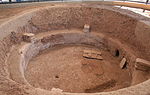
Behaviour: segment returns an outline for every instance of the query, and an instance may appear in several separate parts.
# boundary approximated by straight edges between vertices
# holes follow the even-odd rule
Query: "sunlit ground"
[[[121,6],[115,6],[115,7],[118,7],[124,9],[130,10],[134,12],[150,18],[150,11],[146,10],[144,12],[143,9],[138,9],[138,8],[130,8],[130,7],[125,7],[123,6],[121,7]],[[63,0],[63,1],[72,1],[75,2],[75,1],[123,1],[123,2],[128,2],[128,1],[136,1],[136,2],[142,2],[145,3],[146,2],[146,0]],[[0,2],[9,2],[9,0],[0,0]],[[21,0],[21,1],[34,1],[34,0]],[[16,2],[16,0],[12,0],[13,2]],[[150,3],[150,0],[149,0],[149,3]],[[47,0],[50,1],[50,0]],[[40,0],[39,0],[40,1]],[[42,0],[41,0],[42,1]]]
[[[116,7],[119,7],[123,9],[126,9],[142,15],[147,17],[150,18],[150,11],[146,10],[145,11],[143,9],[138,9],[138,8],[130,8],[130,7],[124,7],[123,5],[122,7],[119,6],[116,6]],[[144,11],[144,12],[143,12]]]

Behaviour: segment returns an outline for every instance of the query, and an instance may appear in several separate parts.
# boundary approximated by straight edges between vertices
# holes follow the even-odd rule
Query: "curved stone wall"
[[[134,68],[135,64],[135,59],[138,57],[150,61],[150,53],[149,49],[150,45],[150,31],[149,33],[150,28],[149,19],[133,13],[125,10],[121,10],[113,7],[101,5],[93,5],[89,6],[85,4],[77,4],[73,7],[68,4],[61,5],[61,6],[56,4],[55,6],[51,6],[43,8],[31,10],[24,13],[12,19],[11,20],[0,25],[0,34],[1,32],[0,40],[1,38],[0,47],[0,75],[0,84],[3,84],[0,88],[2,95],[8,94],[13,95],[20,93],[24,95],[30,94],[35,95],[51,95],[55,94],[70,95],[72,94],[77,95],[80,93],[68,93],[55,90],[49,91],[37,88],[34,88],[30,85],[20,81],[19,77],[16,75],[20,75],[16,68],[12,62],[11,64],[11,60],[15,60],[20,63],[20,60],[17,60],[20,56],[13,58],[8,57],[16,52],[13,46],[22,43],[22,34],[25,32],[30,32],[36,34],[40,33],[54,30],[69,29],[82,29],[85,24],[89,24],[91,28],[92,32],[105,35],[105,44],[112,53],[112,55],[117,48],[121,53],[120,59],[121,58],[126,55],[128,60],[129,65],[129,69],[131,73],[135,72]],[[91,95],[96,95],[94,94],[103,95],[115,95],[119,94],[128,95],[126,94],[133,95],[148,95],[150,90],[149,88],[150,81],[148,80],[135,86],[134,86],[115,91],[109,92],[95,93],[91,93]],[[24,70],[26,66],[25,64],[21,64],[24,66],[20,66],[21,70]],[[15,73],[17,78],[13,78],[11,73]],[[29,60],[27,55],[27,60],[23,60],[22,63],[26,63],[25,61]],[[29,57],[34,55],[29,52]],[[35,49],[36,53],[39,50]],[[25,53],[27,52],[23,52],[23,54]],[[18,81],[14,79],[18,79]]]

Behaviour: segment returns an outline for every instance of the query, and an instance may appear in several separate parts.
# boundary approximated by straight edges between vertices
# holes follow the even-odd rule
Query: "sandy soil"
[[[116,57],[111,56],[107,51],[102,51],[102,55],[104,59],[104,60],[89,59],[85,58],[82,56],[83,52],[83,50],[88,49],[90,49],[94,47],[75,45],[68,45],[66,46],[57,46],[51,49],[45,50],[38,55],[29,62],[29,65],[26,72],[25,73],[26,78],[31,85],[49,90],[51,90],[53,87],[62,89],[63,91],[72,92],[94,92],[109,91],[130,86],[131,77],[127,69],[120,69],[119,66],[120,60]]]
[[[3,5],[0,5],[0,24],[8,20],[9,19],[11,19],[11,17],[15,16],[22,13],[22,12],[30,10],[37,8],[39,8],[47,6],[52,6],[55,4],[51,2],[52,3],[28,3],[26,4],[22,3],[18,4],[14,4],[8,5],[10,4],[6,5],[7,4]]]
[[[119,53],[121,57],[127,57],[128,64],[128,68],[122,69],[119,68],[120,59],[111,55],[106,51],[101,50],[103,55],[104,60],[103,61],[91,59],[87,59],[82,57],[82,51],[86,48],[92,48],[88,46],[57,46],[53,48],[42,52],[37,56],[31,60],[25,75],[30,84],[35,87],[44,88],[42,89],[33,88],[27,85],[27,87],[20,83],[16,81],[12,81],[12,77],[8,77],[10,72],[6,72],[5,69],[7,70],[8,63],[6,62],[10,48],[14,44],[11,37],[5,40],[0,42],[0,77],[0,95],[2,91],[6,93],[1,95],[61,95],[59,94],[50,94],[51,90],[53,87],[61,89],[68,92],[95,92],[110,91],[115,90],[126,87],[131,86],[131,81],[139,80],[139,86],[134,86],[117,91],[112,92],[104,94],[111,95],[126,95],[127,92],[130,95],[139,95],[139,93],[143,95],[149,95],[150,87],[149,86],[150,81],[146,82],[145,79],[146,74],[144,77],[144,83],[141,83],[141,79],[137,78],[142,76],[137,72],[136,74],[140,76],[133,79],[133,76],[131,75],[132,71],[127,71],[132,69],[134,69],[134,57],[125,55],[128,54],[135,55],[136,57],[143,58],[149,60],[150,58],[149,46],[150,46],[149,33],[148,31],[150,30],[149,25],[145,25],[145,23],[139,21],[141,20],[146,21],[150,21],[144,19],[139,16],[130,14],[130,12],[121,11],[121,10],[110,7],[102,7],[96,5],[86,8],[87,6],[79,8],[82,5],[76,4],[79,6],[77,7],[73,4],[62,8],[59,6],[54,6],[57,8],[51,8],[37,11],[36,16],[34,16],[29,20],[27,25],[19,27],[28,20],[25,19],[21,20],[22,19],[13,20],[19,23],[18,25],[11,23],[6,24],[4,28],[2,27],[0,33],[10,33],[13,31],[18,32],[44,32],[54,29],[77,28],[82,29],[84,24],[88,24],[92,26],[92,30],[102,33],[113,40],[119,43],[117,46],[113,45],[112,51],[119,48],[121,52],[121,50],[127,48],[127,52]],[[0,24],[6,21],[12,17],[21,13],[22,12],[31,10],[37,7],[35,6],[24,6],[22,7],[0,8]],[[17,64],[18,67],[12,66],[12,70],[16,71],[15,74],[19,73],[15,70],[21,65]],[[19,60],[15,59],[11,60],[12,64],[19,63]],[[49,4],[45,5],[39,4],[38,7],[49,6]],[[74,8],[69,8],[71,6],[76,7]],[[123,45],[119,46],[121,42]],[[3,77],[4,77],[9,79],[3,79]],[[131,49],[133,52],[128,51]],[[14,53],[11,54],[15,57]],[[100,8],[106,8],[106,10]],[[149,73],[146,75],[149,76]],[[3,37],[1,34],[1,38]],[[48,94],[44,93],[48,92]]]

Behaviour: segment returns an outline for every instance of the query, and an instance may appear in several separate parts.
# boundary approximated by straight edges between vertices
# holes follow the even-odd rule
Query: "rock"
[[[136,69],[144,71],[149,71],[150,69],[150,62],[146,60],[139,58],[136,59],[135,67]]]
[[[89,54],[94,54],[101,55],[101,52],[97,50],[85,50],[82,52]]]
[[[83,53],[83,57],[91,58],[89,57],[91,57],[91,54],[89,53]]]
[[[34,35],[33,33],[24,33],[23,36],[23,41],[28,42],[33,42],[35,40]]]
[[[100,51],[92,50],[84,50],[83,53],[83,57],[88,58],[102,60],[103,59],[101,55],[101,52]]]
[[[17,43],[18,39],[16,35],[17,35],[14,31],[10,33],[12,34],[10,35],[11,39],[12,42]]]
[[[100,56],[95,57],[100,60],[103,60],[103,58],[104,57]]]
[[[123,69],[126,64],[126,58],[123,58],[120,63],[120,68]]]
[[[86,33],[90,32],[90,27],[87,23],[86,25],[85,23],[83,31]]]

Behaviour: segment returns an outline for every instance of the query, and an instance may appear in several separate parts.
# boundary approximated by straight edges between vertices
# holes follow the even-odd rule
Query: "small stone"
[[[150,70],[150,62],[146,60],[139,58],[136,59],[135,68],[139,70],[146,71]]]
[[[120,63],[120,68],[123,69],[126,64],[126,58],[123,58]]]
[[[83,57],[87,58],[94,59],[102,60],[103,59],[101,55],[101,52],[94,50],[84,50],[83,53]]]
[[[91,53],[99,55],[101,55],[101,52],[96,50],[91,50]]]
[[[86,25],[85,23],[83,31],[86,33],[90,32],[90,27],[87,23]]]
[[[96,58],[100,60],[103,60],[103,57],[98,55]]]
[[[24,33],[23,36],[23,41],[28,42],[32,42],[34,39],[34,34],[32,33]]]
[[[13,31],[12,33],[11,31],[10,38],[11,36],[11,41],[14,43],[18,43],[19,41],[19,37],[17,37],[17,33]]]
[[[84,52],[83,57],[89,57],[89,56],[86,52],[85,54]]]
[[[96,59],[97,58],[97,54],[93,53],[91,53],[91,58]]]
[[[85,50],[82,52],[86,53],[91,54],[101,55],[101,52],[97,50]]]

